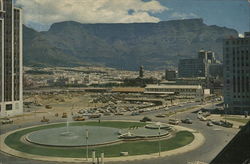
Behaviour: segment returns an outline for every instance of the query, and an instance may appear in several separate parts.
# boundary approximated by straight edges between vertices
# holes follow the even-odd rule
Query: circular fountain
[[[107,127],[87,126],[68,126],[70,127],[53,128],[36,131],[25,136],[26,140],[32,143],[41,145],[50,146],[72,147],[78,146],[97,145],[98,145],[106,144],[118,141],[117,132],[120,129]],[[88,137],[86,133],[87,129],[89,132]]]
[[[74,123],[70,126],[69,120],[67,121],[65,126],[63,127],[52,128],[44,129],[36,131],[29,133],[25,136],[26,141],[34,144],[46,146],[67,147],[76,147],[93,146],[97,146],[110,144],[123,141],[123,140],[136,139],[152,139],[159,136],[163,137],[169,135],[168,129],[162,124],[160,130],[151,124],[144,127],[132,127],[125,129],[121,129],[109,127],[99,126],[90,126],[84,125],[80,126]]]

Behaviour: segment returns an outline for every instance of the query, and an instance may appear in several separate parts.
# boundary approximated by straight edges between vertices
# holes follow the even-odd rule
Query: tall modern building
[[[207,51],[201,50],[200,50],[197,55],[197,58],[189,59],[183,59],[179,60],[178,71],[179,77],[182,78],[186,78],[203,77],[207,77],[208,73],[208,55]]]
[[[199,51],[197,55],[197,58],[189,59],[183,59],[179,60],[178,70],[179,76],[179,77],[184,78],[189,78],[204,77],[208,77],[209,73],[209,66],[212,64],[216,64],[217,62],[216,58],[215,57],[215,53],[212,51],[206,51],[202,49],[202,50]]]
[[[23,75],[23,53],[22,24],[22,9],[14,7],[12,0],[0,0],[0,86],[1,90],[0,95],[0,117],[16,115],[23,113],[23,95],[22,97],[23,89],[22,85]]]
[[[170,70],[166,69],[165,72],[165,80],[172,81],[176,80],[177,76],[177,72],[174,70]]]
[[[243,113],[247,111],[250,113],[250,33],[245,33],[245,38],[231,38],[224,41],[223,47],[224,69],[223,68],[224,74],[224,101],[226,108],[228,112],[237,113]]]
[[[140,78],[143,78],[144,76],[144,67],[142,66],[140,66],[139,75]]]

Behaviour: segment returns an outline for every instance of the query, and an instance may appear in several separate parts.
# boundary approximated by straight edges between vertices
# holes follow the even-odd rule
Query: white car
[[[166,111],[170,109],[167,107],[163,109]]]
[[[200,121],[207,121],[207,119],[205,117],[201,116],[199,117],[198,117]]]

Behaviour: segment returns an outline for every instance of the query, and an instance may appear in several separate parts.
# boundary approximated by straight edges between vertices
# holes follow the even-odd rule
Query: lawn
[[[54,124],[56,125],[51,125],[39,127],[32,128],[13,133],[6,138],[5,143],[10,147],[17,150],[28,153],[33,154],[45,156],[68,157],[77,158],[81,158],[86,156],[86,148],[70,148],[48,147],[36,146],[24,143],[20,141],[21,137],[26,134],[38,130],[48,128],[52,128],[65,126],[65,124]],[[158,144],[160,143],[157,141],[133,141],[129,142],[100,147],[96,147],[95,150],[99,152],[104,152],[106,157],[115,157],[120,156],[120,152],[124,151],[129,153],[129,155],[139,155],[144,154],[157,153],[159,149]],[[186,145],[192,142],[194,138],[193,134],[187,131],[181,131],[176,133],[174,137],[160,141],[161,145],[161,150],[164,151],[172,150]],[[110,122],[106,121],[101,123],[95,122],[82,122],[72,123],[71,126],[87,125],[92,126],[100,126],[122,128],[127,128],[133,126],[144,126],[146,123],[122,122]],[[94,148],[89,148],[89,156],[91,156],[91,152]]]

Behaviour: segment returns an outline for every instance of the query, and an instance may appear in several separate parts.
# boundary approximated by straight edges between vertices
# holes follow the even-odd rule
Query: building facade
[[[247,111],[250,113],[250,33],[245,33],[245,38],[232,38],[224,40],[223,48],[224,68],[223,66],[224,76],[224,90],[223,92],[224,96],[224,100],[225,106],[228,112],[236,113],[240,113],[242,114]]]
[[[207,64],[205,60],[201,58],[197,58],[199,59],[181,59],[179,62],[178,69],[178,73],[179,77],[184,78],[204,77],[206,77],[208,73]]]
[[[177,76],[177,72],[174,70],[170,70],[166,69],[165,72],[165,80],[172,81],[176,80]]]
[[[143,78],[144,76],[144,67],[142,66],[140,66],[139,73],[139,78]]]
[[[194,99],[201,102],[204,97],[204,93],[202,87],[203,86],[197,85],[147,85],[145,88],[145,94],[164,94],[169,95],[173,94],[180,97],[181,98],[189,98]]]
[[[217,63],[215,64],[210,64],[209,67],[209,76],[212,77],[216,77],[223,78],[223,64]]]
[[[203,77],[208,77],[209,75],[209,67],[211,64],[215,64],[218,62],[215,57],[215,53],[212,51],[200,50],[197,55],[197,58],[189,59],[181,59],[179,62],[178,69],[179,77],[182,78],[186,78]]]
[[[1,52],[0,59],[0,86],[1,90],[0,97],[0,116],[2,117],[15,115],[23,113],[23,89],[22,85],[23,75],[23,53],[22,24],[22,9],[14,7],[12,0],[0,0],[0,54]]]

